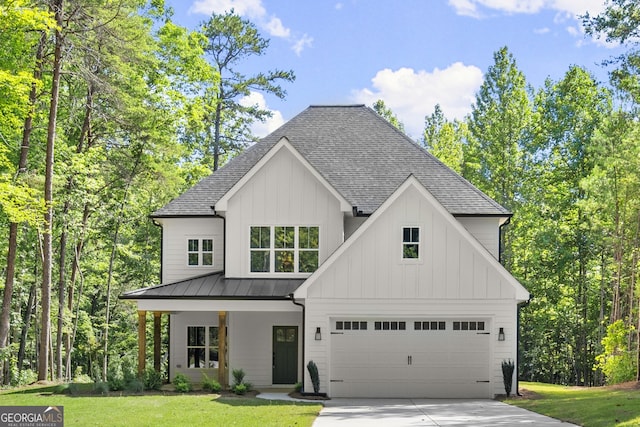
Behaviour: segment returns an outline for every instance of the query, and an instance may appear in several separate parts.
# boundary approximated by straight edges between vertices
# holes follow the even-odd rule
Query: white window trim
[[[272,225],[266,224],[251,224],[248,230],[248,262],[247,266],[248,274],[254,276],[264,276],[277,277],[275,276],[290,277],[294,276],[306,277],[310,276],[313,272],[299,272],[299,253],[305,251],[317,251],[318,255],[318,269],[320,266],[320,252],[321,240],[320,231],[321,227],[316,224],[276,224]],[[299,248],[299,229],[302,227],[318,227],[318,249]],[[286,251],[290,250],[294,252],[294,272],[275,272],[275,251]],[[275,248],[275,227],[294,227],[294,244],[293,248]],[[251,241],[251,228],[256,227],[268,227],[270,231],[270,248],[251,248],[250,239]],[[251,251],[264,251],[269,253],[269,272],[255,272],[251,271]]]
[[[402,225],[400,228],[400,259],[402,263],[410,264],[423,263],[423,250],[424,242],[423,227],[419,225],[411,224],[407,225]],[[404,239],[404,230],[407,228],[417,228],[419,233],[419,239],[417,243],[418,247],[418,258],[404,258],[404,248],[405,244]],[[408,243],[414,243],[413,241]]]
[[[215,239],[211,236],[187,236],[186,241],[186,264],[188,268],[213,268],[215,264]],[[189,242],[192,240],[198,240],[198,265],[189,264],[189,255],[192,253],[196,253],[189,250]],[[206,253],[211,253],[211,265],[203,265],[203,255]],[[203,240],[211,240],[211,251],[203,251]]]

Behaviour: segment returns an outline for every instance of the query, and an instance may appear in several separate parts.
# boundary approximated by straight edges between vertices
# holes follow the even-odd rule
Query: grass
[[[262,400],[257,398],[223,397],[213,394],[166,394],[115,396],[101,396],[56,394],[61,387],[39,387],[16,391],[7,391],[0,393],[0,405],[5,406],[64,406],[64,423],[66,427],[77,426],[183,426],[203,425],[246,426],[311,426],[321,408],[320,404]]]
[[[598,427],[613,426],[628,427],[640,425],[640,390],[634,385],[627,386],[595,387],[573,387],[536,383],[520,382],[520,388],[523,392],[524,398],[509,399],[504,402],[559,419],[586,427]]]

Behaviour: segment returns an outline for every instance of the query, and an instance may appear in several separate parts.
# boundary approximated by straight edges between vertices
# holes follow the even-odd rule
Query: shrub
[[[594,365],[594,369],[601,369],[605,375],[607,384],[615,384],[633,380],[636,374],[636,366],[637,360],[633,351],[629,351],[628,346],[628,337],[634,330],[634,326],[626,326],[623,320],[618,320],[607,327],[607,335],[602,339],[603,353],[595,357],[598,364]]]
[[[295,384],[294,391],[298,393],[302,392],[303,388],[303,383],[299,382]]]
[[[243,383],[244,382],[245,372],[241,369],[233,369],[232,371],[232,375],[234,379],[234,385],[239,385]]]
[[[246,384],[242,383],[241,384],[237,384],[232,387],[232,391],[236,394],[240,395],[244,395],[248,390]]]
[[[192,386],[191,382],[187,376],[181,373],[178,373],[174,378],[173,382],[175,390],[175,391],[183,393],[189,392],[192,390]]]
[[[204,372],[203,374],[203,387],[202,385],[203,390],[207,390],[216,393],[222,390],[222,387],[218,381],[212,378],[209,378]]]
[[[94,383],[93,388],[93,392],[97,394],[105,395],[108,394],[109,390],[109,383],[107,382],[101,382],[103,381]]]
[[[507,397],[509,397],[512,389],[513,375],[515,368],[514,362],[511,360],[503,360],[502,364],[503,380],[505,390]]]
[[[160,390],[163,382],[162,375],[159,371],[158,373],[153,367],[148,367],[145,371],[143,380],[144,384],[144,388],[148,390]]]
[[[313,360],[310,360],[307,366],[311,379],[314,391],[315,394],[319,393],[320,385],[319,375],[318,371],[317,366]]]
[[[144,382],[139,379],[135,378],[127,383],[126,389],[131,392],[136,393],[141,393],[145,390],[145,386]]]

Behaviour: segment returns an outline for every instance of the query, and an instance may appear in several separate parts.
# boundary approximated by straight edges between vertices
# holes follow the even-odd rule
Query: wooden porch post
[[[162,312],[154,312],[154,368],[156,372],[160,372],[161,368],[161,318]]]
[[[219,360],[218,371],[218,382],[224,387],[228,386],[226,371],[227,367],[226,354],[226,317],[227,313],[224,311],[219,311],[218,314],[219,317],[218,322],[218,341],[219,351],[218,356]]]
[[[146,354],[146,311],[138,310],[138,374],[142,376],[145,370]]]

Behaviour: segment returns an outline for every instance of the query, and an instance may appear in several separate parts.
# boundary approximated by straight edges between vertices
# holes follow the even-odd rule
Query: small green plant
[[[149,367],[145,369],[143,383],[144,381],[144,388],[148,390],[160,390],[163,382],[162,375],[159,371],[158,373],[153,367]]]
[[[240,384],[234,385],[232,389],[234,393],[240,395],[244,395],[248,390],[247,386],[244,383]]]
[[[207,390],[216,393],[222,390],[222,387],[218,381],[212,378],[209,378],[204,372],[203,374],[203,379],[202,386],[203,390]]]
[[[629,351],[628,344],[630,334],[635,332],[634,326],[626,326],[624,320],[618,320],[607,327],[607,335],[602,339],[603,353],[596,356],[596,364],[593,369],[601,369],[605,375],[607,384],[616,384],[632,380],[635,378],[637,366],[637,359],[633,351]]]
[[[505,390],[507,397],[509,397],[512,389],[513,375],[515,368],[514,361],[510,360],[503,360],[502,364],[503,380]]]
[[[314,391],[315,394],[319,393],[320,387],[320,383],[318,370],[317,366],[313,360],[310,360],[307,366],[311,379]]]
[[[245,376],[245,372],[241,369],[233,369],[232,374],[234,381],[230,389],[235,393],[240,395],[244,395],[248,391],[252,390],[252,384],[248,382],[244,381]]]
[[[174,378],[173,382],[175,390],[175,391],[183,393],[189,392],[192,390],[192,386],[191,382],[187,376],[181,373],[178,373]]]
[[[301,382],[299,382],[295,384],[294,391],[298,393],[302,392],[303,388],[303,383]]]

